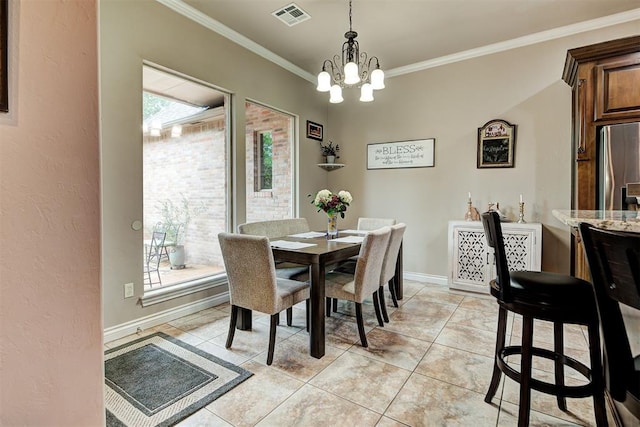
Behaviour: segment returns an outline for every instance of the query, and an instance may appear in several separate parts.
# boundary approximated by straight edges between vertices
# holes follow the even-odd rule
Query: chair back
[[[396,265],[404,233],[406,228],[406,224],[402,223],[391,226],[391,232],[381,271],[380,287],[389,282],[395,275]]]
[[[620,307],[620,303],[640,310],[640,233],[628,233],[598,229],[586,223],[580,223],[580,232],[592,278],[601,324],[606,364],[605,376],[608,390],[614,399],[624,403],[628,390],[636,399],[635,416],[640,417],[640,377],[640,357],[636,357],[636,367],[634,367],[634,358],[631,352],[628,336]]]
[[[273,254],[267,237],[226,233],[219,233],[218,237],[229,284],[230,304],[268,314],[273,314],[277,303],[277,282]]]
[[[494,249],[494,257],[496,268],[497,276],[490,284],[493,295],[500,300],[506,302],[511,302],[510,278],[502,230],[499,215],[495,212],[486,212],[481,214],[481,218],[484,228],[487,245]]]
[[[309,225],[306,218],[293,218],[289,219],[285,219],[264,221],[240,224],[237,231],[241,234],[266,236],[270,238],[280,237],[310,231]]]
[[[166,236],[166,232],[153,231],[151,241],[147,249],[146,259],[147,269],[151,269],[151,271],[156,271],[153,268],[157,269],[161,258],[161,253],[164,243]]]
[[[367,296],[378,290],[380,283],[381,270],[391,233],[390,226],[371,231],[364,237],[357,260],[354,276],[355,297],[361,301]]]
[[[381,228],[385,226],[391,226],[396,224],[396,220],[387,218],[371,218],[361,217],[358,219],[357,230],[373,230]]]

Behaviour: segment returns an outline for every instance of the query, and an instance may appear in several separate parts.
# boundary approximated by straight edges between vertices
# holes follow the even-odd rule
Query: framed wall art
[[[307,120],[307,129],[306,134],[307,138],[313,139],[315,140],[322,141],[323,139],[323,126],[320,124],[310,121]]]
[[[477,157],[477,168],[510,168],[514,167],[516,125],[511,124],[506,121],[497,119],[488,122],[480,128],[478,128]]]
[[[8,112],[8,0],[0,0],[0,112]]]
[[[415,168],[420,167],[434,167],[434,153],[435,137],[429,139],[367,144],[367,169]]]

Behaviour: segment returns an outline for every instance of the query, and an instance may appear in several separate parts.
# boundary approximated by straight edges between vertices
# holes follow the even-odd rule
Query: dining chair
[[[289,219],[283,219],[244,223],[238,226],[238,232],[241,234],[265,236],[271,239],[310,231],[310,227],[306,218],[291,218]],[[276,262],[276,275],[281,278],[297,280],[308,280],[308,266],[294,263],[284,262]]]
[[[365,231],[369,231],[381,228],[385,226],[392,226],[396,224],[396,220],[392,218],[380,218],[358,217],[357,230]],[[354,274],[355,270],[356,260],[357,257],[353,257],[335,265],[330,266],[329,270],[337,270],[344,273]],[[338,308],[336,299],[331,300],[331,308],[333,312],[337,312]],[[397,296],[395,299],[392,293],[392,297],[395,307],[398,307],[397,302]],[[329,302],[327,302],[327,312],[329,312]]]
[[[275,265],[272,250],[267,237],[226,233],[220,233],[218,237],[229,284],[231,311],[229,331],[225,347],[231,348],[234,336],[238,314],[238,308],[258,311],[270,315],[270,329],[267,365],[271,365],[273,359],[276,331],[280,312],[287,309],[287,324],[291,327],[292,313],[292,307],[303,300],[307,302],[307,318],[309,310],[309,284],[302,282],[276,277]]]
[[[378,218],[358,217],[357,230],[366,230],[368,231],[373,230],[387,226],[391,226],[396,224],[396,220],[391,218]]]
[[[152,232],[152,237],[149,243],[145,245],[145,263],[143,268],[144,278],[144,284],[148,284],[152,288],[154,284],[158,284],[162,285],[161,278],[159,270],[159,266],[162,255],[166,233],[157,231]],[[154,272],[157,274],[158,282],[152,281],[151,274]]]
[[[355,303],[358,330],[362,346],[368,347],[367,341],[364,329],[364,323],[362,313],[362,303],[368,296],[372,295],[375,312],[379,325],[383,326],[378,295],[382,267],[391,233],[391,227],[384,227],[367,233],[362,243],[356,264],[354,275],[334,271],[326,273],[325,280],[326,296],[330,298],[347,300]]]
[[[499,386],[501,373],[520,384],[518,427],[529,426],[529,421],[531,390],[554,395],[561,410],[567,411],[566,398],[593,397],[596,425],[607,426],[604,395],[598,313],[594,294],[590,283],[569,275],[547,272],[523,271],[509,271],[499,216],[496,212],[486,212],[481,215],[488,247],[493,248],[497,277],[490,282],[490,292],[496,299],[499,306],[497,333],[493,372],[490,385],[484,401],[490,403]],[[563,324],[583,325],[587,327],[589,345],[590,367],[564,354]],[[533,346],[534,319],[552,322],[554,334],[553,350]],[[533,357],[554,360],[555,383],[546,382],[532,377]],[[522,316],[522,332],[521,345],[505,345],[508,311]],[[585,376],[588,382],[578,385],[565,385],[564,378],[565,365]],[[520,368],[519,372],[508,357],[520,355]]]
[[[640,310],[640,234],[603,230],[581,222],[580,233],[591,275],[599,312],[603,341],[605,365],[605,386],[612,398],[623,405],[636,418],[635,423],[640,419],[640,354],[633,355],[629,340],[629,336],[622,313],[621,304],[627,311]]]
[[[398,307],[396,292],[396,264],[407,224],[401,223],[396,225],[391,226],[391,233],[381,270],[380,285],[378,295],[382,314],[384,321],[388,323],[389,319],[384,298],[384,285],[388,284],[389,289],[394,306]]]

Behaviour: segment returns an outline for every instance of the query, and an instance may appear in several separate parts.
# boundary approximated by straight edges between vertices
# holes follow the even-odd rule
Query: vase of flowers
[[[327,229],[327,238],[330,239],[336,238],[338,234],[337,221],[338,214],[343,218],[344,218],[347,208],[353,199],[350,193],[347,191],[342,190],[335,194],[328,190],[325,189],[318,192],[311,203],[318,208],[318,212],[323,211],[327,214],[328,218]]]
[[[328,145],[324,145],[320,142],[321,151],[326,160],[326,163],[333,164],[335,160],[339,158],[338,153],[340,149],[338,144],[334,145],[332,141],[329,141]]]

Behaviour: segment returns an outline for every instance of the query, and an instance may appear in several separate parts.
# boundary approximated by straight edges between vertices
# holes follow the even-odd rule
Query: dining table
[[[275,261],[290,262],[309,266],[310,298],[309,333],[310,339],[310,356],[321,359],[325,353],[325,317],[326,313],[325,278],[326,267],[348,259],[359,254],[364,233],[354,230],[341,230],[337,238],[329,240],[324,232],[311,232],[279,237],[270,240]],[[402,247],[396,265],[396,273],[393,283],[398,299],[402,298],[403,285],[402,276]],[[239,310],[237,325],[238,329],[247,330],[251,329],[251,310]]]

